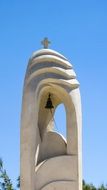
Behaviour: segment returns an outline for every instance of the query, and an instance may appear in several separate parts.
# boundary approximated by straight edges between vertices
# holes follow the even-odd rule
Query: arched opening
[[[56,107],[56,109],[54,115],[54,131],[58,132],[59,133],[63,136],[65,137],[66,140],[66,132],[67,134],[66,129],[67,131],[66,126],[66,112],[65,107],[63,103],[62,103],[60,104]]]
[[[38,159],[37,163],[39,164],[41,162],[47,159],[49,159],[57,156],[66,155],[74,149],[74,143],[72,143],[75,135],[76,135],[75,130],[76,128],[70,126],[74,126],[74,120],[71,118],[75,116],[75,114],[71,115],[75,111],[73,106],[71,98],[66,92],[63,88],[58,86],[52,87],[48,86],[50,87],[44,87],[40,93],[39,97],[38,110],[39,108],[38,117],[38,124],[40,135],[40,140],[42,140],[38,143],[40,144]],[[47,104],[49,100],[49,96],[51,98],[52,108],[50,105],[48,108]]]
[[[40,145],[38,161],[37,160],[38,164],[43,161],[50,158],[62,155],[66,155],[67,151],[66,134],[66,114],[64,104],[60,104],[56,107],[55,105],[53,108],[53,109],[46,109],[44,106],[44,118],[46,121],[46,117],[48,114],[49,118],[49,121],[46,126],[45,128],[45,132],[42,138]],[[43,105],[45,105],[44,103],[43,101]],[[45,115],[45,111],[46,113],[47,115]],[[55,111],[54,109],[55,108]],[[41,117],[41,114],[40,115]]]

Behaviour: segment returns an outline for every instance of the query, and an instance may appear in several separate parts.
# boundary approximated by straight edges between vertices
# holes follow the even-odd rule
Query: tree
[[[83,180],[83,190],[97,190],[93,184],[86,184],[85,180]]]
[[[20,175],[17,180],[17,188],[20,188]]]
[[[104,184],[103,184],[97,189],[100,190],[107,190],[107,184],[105,187]]]
[[[99,188],[97,188],[92,184],[87,184],[83,179],[83,190],[107,190],[107,184],[106,187],[103,183],[100,187],[99,185]]]
[[[0,190],[14,190],[14,189],[11,182],[10,178],[8,176],[6,171],[3,166],[3,162],[1,158],[0,161]]]

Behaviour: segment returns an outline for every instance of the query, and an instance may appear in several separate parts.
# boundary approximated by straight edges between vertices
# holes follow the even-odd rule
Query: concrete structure
[[[71,65],[65,57],[57,52],[50,49],[41,49],[41,50],[34,52],[29,61],[27,69],[24,83],[23,98],[22,106],[21,125],[21,190],[82,190],[82,157],[81,142],[82,138],[81,135],[81,104],[79,88],[79,84],[76,78],[76,75]],[[46,103],[49,93],[51,94],[51,99],[55,109],[52,109],[53,115],[56,108],[60,103],[64,104],[66,112],[66,118],[67,138],[66,140],[59,134],[53,130],[52,115],[50,114],[50,110],[45,108]]]

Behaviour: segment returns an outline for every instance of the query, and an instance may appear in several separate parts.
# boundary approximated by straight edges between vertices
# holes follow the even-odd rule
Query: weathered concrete
[[[76,75],[71,65],[67,59],[62,55],[53,50],[47,49],[43,49],[34,53],[30,59],[27,69],[25,78],[23,94],[22,110],[21,121],[21,183],[21,190],[60,190],[82,190],[82,147],[81,143],[82,139],[81,128],[81,102],[79,88],[79,84],[76,78]],[[53,131],[52,115],[51,115],[49,110],[45,109],[46,102],[50,92],[51,98],[54,106],[53,113],[54,114],[56,108],[61,102],[65,106],[67,122],[66,126],[67,130],[67,143],[61,135]]]

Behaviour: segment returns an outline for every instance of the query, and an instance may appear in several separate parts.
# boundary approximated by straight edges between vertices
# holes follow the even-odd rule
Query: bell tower
[[[46,37],[42,42],[44,48],[37,51],[33,53],[29,61],[26,72],[24,84],[22,105],[21,124],[21,189],[22,190],[82,190],[82,136],[81,132],[82,128],[81,103],[80,92],[79,87],[79,83],[76,78],[76,75],[73,69],[72,65],[64,56],[57,52],[48,48],[49,42]],[[53,116],[56,108],[60,103],[64,104],[66,112],[66,126],[67,136],[66,141],[62,135],[58,133],[53,130],[54,126],[53,120]]]

